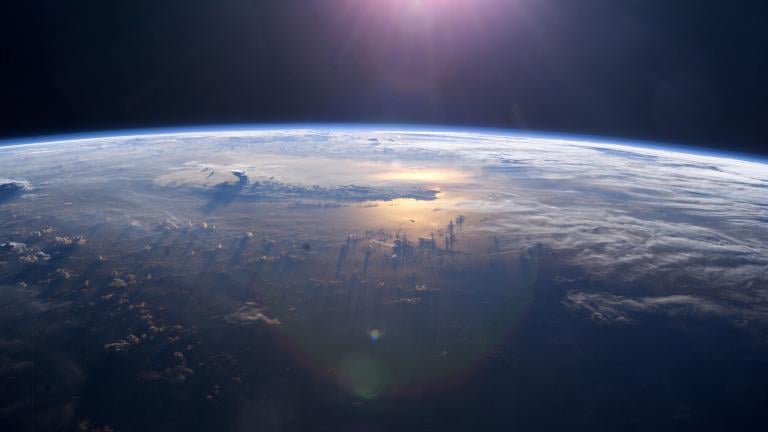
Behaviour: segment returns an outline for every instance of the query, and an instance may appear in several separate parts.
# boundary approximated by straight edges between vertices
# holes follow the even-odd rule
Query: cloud
[[[248,176],[245,170],[241,170],[237,169],[238,170],[231,170],[230,172],[237,178],[240,183],[248,183]]]
[[[545,243],[563,258],[581,267],[590,279],[607,283],[619,282],[658,285],[678,295],[693,289],[739,289],[749,284],[768,286],[768,230],[768,170],[764,163],[678,151],[673,149],[561,139],[506,136],[469,132],[389,131],[322,131],[294,130],[267,133],[217,134],[191,138],[210,148],[236,149],[261,153],[340,160],[339,167],[372,160],[427,164],[439,167],[455,167],[483,173],[472,180],[487,194],[467,198],[453,208],[447,201],[439,207],[468,213],[479,212],[490,216],[480,229],[497,235],[507,248],[515,248],[532,241]],[[374,201],[408,197],[423,200],[437,198],[436,190],[397,188],[389,184],[313,186],[280,182],[274,179],[259,181],[253,177],[237,199],[292,199],[298,201]]]
[[[440,191],[435,188],[407,186],[377,186],[350,184],[337,186],[327,185],[312,185],[293,183],[287,183],[272,179],[248,182],[248,178],[244,173],[236,184],[222,183],[211,186],[188,184],[181,186],[188,189],[200,191],[218,199],[228,198],[228,203],[235,199],[247,201],[270,199],[275,200],[322,200],[348,202],[389,201],[406,198],[429,201],[436,199]],[[167,185],[175,188],[179,185]]]
[[[128,286],[127,282],[123,280],[118,278],[114,278],[108,285],[109,287],[118,288],[124,288]]]
[[[83,236],[55,236],[53,242],[58,246],[69,247],[79,245],[83,245],[87,242]]]
[[[139,376],[140,378],[148,381],[153,381],[164,380],[173,384],[184,384],[189,376],[194,375],[194,370],[188,367],[184,364],[180,364],[158,371],[153,370],[140,372]]]
[[[37,252],[19,256],[19,261],[26,264],[34,264],[40,261],[46,261],[50,259],[50,255],[49,255],[42,251],[37,251]]]
[[[19,180],[4,178],[0,178],[0,194],[8,193],[21,192],[26,191],[31,189],[31,186],[29,182],[24,180]]]
[[[124,339],[121,339],[116,341],[105,344],[104,347],[105,351],[112,352],[120,352],[128,350],[132,344]]]
[[[602,292],[594,293],[579,291],[570,291],[563,301],[564,306],[576,313],[583,315],[600,324],[630,324],[645,317],[657,316],[689,318],[706,318],[717,317],[725,319],[733,323],[742,323],[746,320],[753,319],[764,321],[768,316],[768,304],[730,304],[720,300],[691,295],[672,295],[649,297],[628,297]]]
[[[22,372],[31,370],[34,366],[34,362],[27,360],[15,360],[7,356],[3,356],[5,357],[0,357],[0,376],[6,376],[12,374],[18,374]]]
[[[25,243],[17,242],[5,242],[0,244],[0,249],[5,250],[18,254],[22,254],[28,251],[28,249]]]
[[[243,325],[249,325],[263,323],[270,325],[279,325],[282,323],[277,319],[271,318],[264,314],[262,308],[257,307],[254,303],[249,302],[239,308],[234,312],[226,317],[225,318],[226,321],[232,324]]]
[[[374,182],[376,164],[452,168],[476,174],[467,184],[449,184],[439,205],[441,209],[470,215],[472,222],[465,229],[497,236],[502,250],[519,250],[529,243],[543,242],[562,260],[577,266],[597,289],[618,293],[610,288],[628,284],[641,294],[633,302],[601,297],[592,298],[596,310],[609,317],[635,319],[640,310],[667,309],[681,301],[699,311],[709,304],[726,309],[750,305],[747,300],[768,297],[768,174],[765,163],[665,149],[563,139],[519,137],[465,132],[263,130],[259,131],[206,132],[160,136],[83,140],[75,152],[67,145],[67,155],[109,151],[107,160],[132,163],[136,148],[124,144],[147,146],[141,155],[158,158],[158,167],[176,167],[157,173],[156,183],[162,186],[185,188],[211,196],[222,193],[219,183],[235,184],[247,174],[247,184],[237,190],[237,200],[287,200],[307,207],[318,202],[366,202],[408,197],[423,200],[438,198],[437,190],[409,185],[398,186],[385,180]],[[50,153],[32,153],[64,150],[56,143],[8,150],[10,156],[40,157],[39,165],[49,164]],[[259,309],[254,307],[228,316],[232,322],[271,322]],[[92,181],[111,166],[92,170],[92,177],[78,177],[78,181]],[[666,296],[666,302],[652,301],[651,290]],[[29,183],[13,180],[12,189],[27,188]],[[459,203],[448,197],[462,195]]]

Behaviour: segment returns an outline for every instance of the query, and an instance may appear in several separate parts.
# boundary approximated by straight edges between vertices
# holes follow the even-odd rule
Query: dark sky
[[[505,127],[614,136],[706,145],[728,150],[768,152],[768,4],[763,0],[718,1],[694,0],[172,0],[67,1],[13,0],[2,2],[0,38],[0,137],[130,128],[260,122],[401,122]],[[412,10],[414,1],[422,1],[419,11]]]

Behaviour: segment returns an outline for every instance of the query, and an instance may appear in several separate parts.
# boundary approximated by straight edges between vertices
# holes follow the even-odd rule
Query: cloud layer
[[[468,215],[465,233],[496,238],[501,249],[513,250],[540,241],[564,259],[580,267],[602,297],[595,298],[573,297],[568,302],[583,309],[593,308],[613,322],[637,312],[683,302],[704,309],[705,301],[743,305],[764,302],[768,285],[768,164],[676,149],[547,138],[455,132],[338,130],[303,130],[211,132],[81,140],[74,144],[52,143],[4,148],[0,152],[0,166],[7,175],[66,191],[142,176],[184,186],[190,177],[197,188],[215,194],[207,208],[215,209],[235,199],[336,202],[385,200],[397,198],[434,199],[434,206]],[[30,183],[19,180],[0,180],[0,189],[26,190]],[[632,303],[616,300],[625,297],[628,286],[643,294]],[[450,182],[437,175],[443,172],[457,172]],[[58,172],[59,166],[70,167],[77,175]],[[659,291],[666,300],[658,307]]]

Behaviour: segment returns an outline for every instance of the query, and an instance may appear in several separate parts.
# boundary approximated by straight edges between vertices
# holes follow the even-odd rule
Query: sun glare
[[[408,168],[399,168],[390,171],[381,173],[374,175],[376,179],[381,180],[401,182],[412,182],[436,184],[444,184],[461,182],[469,177],[468,173],[456,170],[444,169]]]

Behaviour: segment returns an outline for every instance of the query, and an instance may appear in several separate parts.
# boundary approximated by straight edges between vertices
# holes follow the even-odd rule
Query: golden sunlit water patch
[[[374,178],[372,179],[399,182],[413,182],[431,185],[436,185],[458,183],[463,182],[470,178],[470,173],[452,169],[418,168],[396,168],[388,171],[374,174],[370,177]]]

